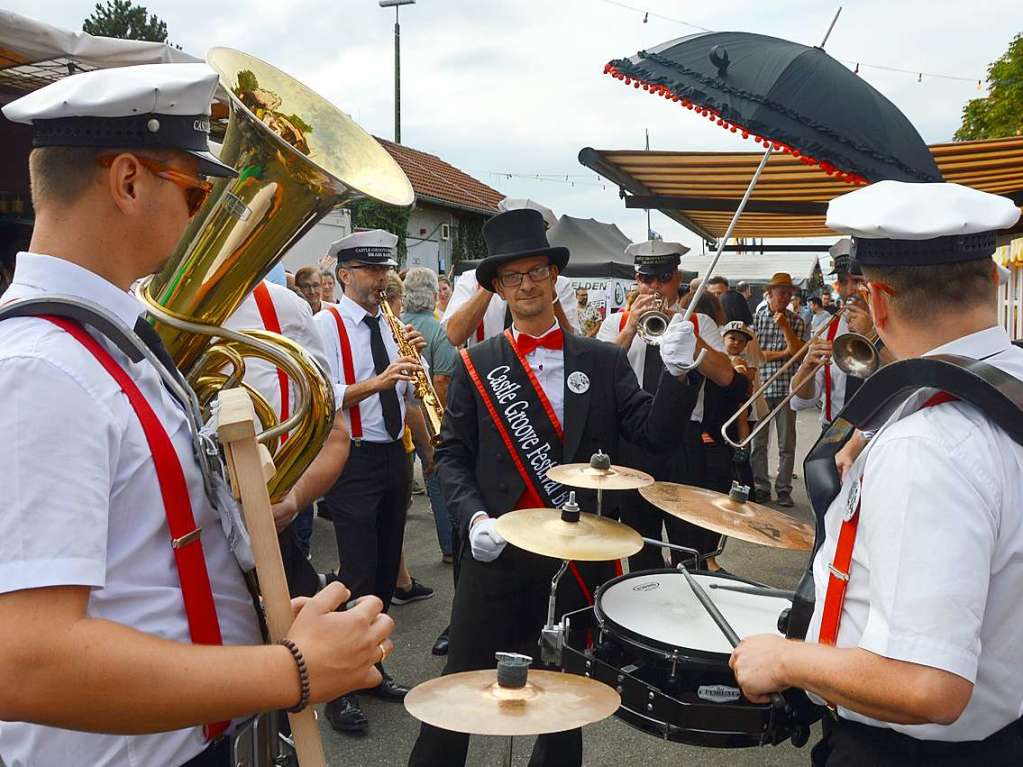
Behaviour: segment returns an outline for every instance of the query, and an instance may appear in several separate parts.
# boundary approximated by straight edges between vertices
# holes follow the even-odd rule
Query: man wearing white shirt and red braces
[[[825,539],[813,562],[815,606],[805,642],[764,635],[746,638],[732,654],[731,665],[747,698],[766,702],[768,693],[798,686],[835,709],[824,718],[824,738],[813,751],[814,765],[981,765],[993,767],[1023,764],[1020,716],[1023,706],[1023,613],[1018,606],[1023,583],[1023,447],[977,408],[934,389],[917,392],[905,400],[854,461],[824,519]],[[977,360],[1023,381],[1023,353],[997,324],[996,303],[997,269],[992,260],[996,232],[1013,226],[1021,214],[1011,200],[952,184],[907,184],[885,180],[838,198],[829,205],[828,226],[854,236],[855,256],[863,270],[867,299],[878,334],[897,359],[951,354]]]

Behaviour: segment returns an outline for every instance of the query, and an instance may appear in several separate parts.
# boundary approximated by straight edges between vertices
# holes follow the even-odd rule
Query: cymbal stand
[[[547,621],[541,631],[539,642],[542,662],[549,665],[560,666],[561,656],[561,649],[563,645],[564,629],[560,621],[556,622],[556,593],[559,582],[570,564],[568,559],[562,561],[561,565],[552,578],[548,604]],[[570,490],[569,499],[561,508],[561,520],[568,523],[578,523],[580,516],[580,508],[575,499],[575,492]]]

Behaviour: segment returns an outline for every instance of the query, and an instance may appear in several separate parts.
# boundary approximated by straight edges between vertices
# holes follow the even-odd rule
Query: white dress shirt
[[[164,639],[188,643],[190,636],[163,503],[149,446],[135,413],[116,381],[76,339],[43,318],[12,318],[0,322],[0,432],[6,451],[0,466],[0,487],[4,488],[4,509],[0,516],[0,593],[55,586],[89,587],[88,617],[112,621]],[[101,336],[89,330],[131,376],[169,434],[184,471],[195,520],[202,529],[201,539],[225,645],[262,643],[251,599],[222,529],[219,515],[206,498],[201,471],[193,456],[193,445],[184,411],[164,387],[155,368],[145,360],[134,364]],[[159,734],[127,736],[76,732],[22,722],[0,723],[0,755],[8,767],[34,765],[179,765],[199,753],[206,745],[200,727]],[[29,253],[18,253],[13,283],[0,300],[5,301],[54,293],[74,295],[105,307],[131,329],[144,308],[135,298],[95,274],[65,260]]]
[[[306,301],[289,289],[268,281],[264,281],[276,312],[282,335],[303,347],[316,361],[326,375],[330,370],[322,339],[316,327],[311,309]],[[281,411],[281,390],[276,366],[257,358],[247,358],[244,381],[265,397],[279,417]],[[250,293],[236,310],[223,325],[231,330],[265,329],[254,295]],[[293,381],[289,381],[289,416],[293,414],[299,390]]]
[[[725,349],[719,326],[707,315],[695,313],[696,322],[699,326],[698,336],[712,349],[724,353]],[[642,386],[648,344],[636,333],[627,352],[627,358],[639,381]],[[614,343],[619,335],[622,322],[621,312],[605,316],[596,336],[598,340]],[[701,382],[697,400],[691,415],[691,421],[701,422],[703,418],[704,404],[704,382]],[[677,306],[672,308],[681,311]]]
[[[313,317],[325,349],[331,377],[334,384],[337,407],[341,408],[348,385],[365,381],[377,375],[373,361],[371,349],[371,330],[362,320],[368,314],[361,306],[347,296],[342,296],[336,308],[345,323],[351,347],[355,377],[354,381],[347,380],[344,374],[339,335],[334,314],[328,309],[323,309]],[[394,441],[385,426],[379,394],[373,394],[358,403],[362,428],[362,439],[376,443],[388,443]],[[397,346],[383,313],[378,310],[380,330],[389,358],[392,362],[399,357]],[[410,383],[401,381],[396,386],[402,420],[405,416],[406,401],[414,397],[414,389]],[[347,424],[351,430],[349,408],[344,411]]]
[[[441,319],[441,325],[445,328],[452,314],[470,300],[480,288],[473,269],[460,274],[455,281],[452,295]],[[484,340],[500,334],[505,328],[505,321],[507,302],[494,292],[483,316]],[[567,319],[577,335],[580,331],[574,288],[569,278],[559,275],[555,287],[555,292]],[[478,342],[475,327],[465,344],[470,347]]]
[[[536,378],[548,399],[557,417],[560,426],[564,429],[565,376],[564,349],[550,349],[540,345],[529,354],[524,357],[531,367]],[[537,338],[542,338],[558,329],[557,322]],[[518,341],[520,332],[512,325],[512,336]]]
[[[983,739],[1020,717],[1023,707],[1023,612],[1020,608],[1023,578],[1023,448],[971,405],[955,401],[913,412],[935,390],[925,390],[914,395],[876,435],[860,455],[825,517],[826,539],[813,563],[817,605],[806,638],[817,641],[828,578],[828,568],[834,557],[839,529],[854,485],[862,478],[860,521],[836,646],[860,647],[880,656],[946,670],[975,684],[965,712],[952,725],[892,725],[840,708],[841,717],[896,730],[919,739],[966,741]],[[991,327],[932,350],[929,354],[954,354],[981,360],[1023,380],[1023,350],[1012,346],[1003,329]]]
[[[814,376],[814,395],[810,398],[804,398],[794,395],[790,401],[791,409],[798,411],[819,408],[821,425],[827,425],[831,422],[827,418],[825,391],[825,370],[822,365],[817,370]],[[831,399],[831,416],[832,420],[839,414],[845,404],[847,374],[838,367],[833,360],[829,364],[832,384]],[[844,313],[839,319],[835,338],[850,331]],[[828,334],[826,330],[822,336],[825,341]]]

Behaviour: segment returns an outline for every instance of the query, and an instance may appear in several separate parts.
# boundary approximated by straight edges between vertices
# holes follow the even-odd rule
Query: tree
[[[954,135],[955,140],[960,141],[1023,135],[1023,34],[1018,34],[1010,44],[1007,52],[988,67],[989,94],[986,98],[974,99],[968,102],[963,109],[963,118],[961,127]]]
[[[136,6],[129,0],[108,0],[105,6],[97,3],[91,16],[84,20],[82,30],[89,34],[114,38],[158,42],[166,42],[168,35],[167,25],[154,14],[149,14],[145,6]]]
[[[397,260],[400,265],[404,265],[407,252],[406,235],[411,209],[387,205],[368,198],[361,198],[352,201],[349,207],[351,212],[351,220],[353,229],[379,229],[390,232],[398,237],[397,252]]]

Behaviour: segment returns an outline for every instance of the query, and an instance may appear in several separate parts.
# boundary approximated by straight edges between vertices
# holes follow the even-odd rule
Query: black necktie
[[[392,439],[398,440],[402,431],[402,420],[399,402],[394,386],[379,393],[385,426]],[[379,318],[367,315],[362,320],[369,327],[371,334],[371,349],[375,372],[379,374],[383,373],[391,363],[380,329]]]
[[[174,362],[158,334],[143,316],[139,316],[134,326],[134,331],[165,367],[172,373],[176,372],[177,368]]]
[[[647,344],[646,347],[642,383],[642,388],[646,391],[654,394],[657,390],[661,374],[664,368],[659,346]]]

